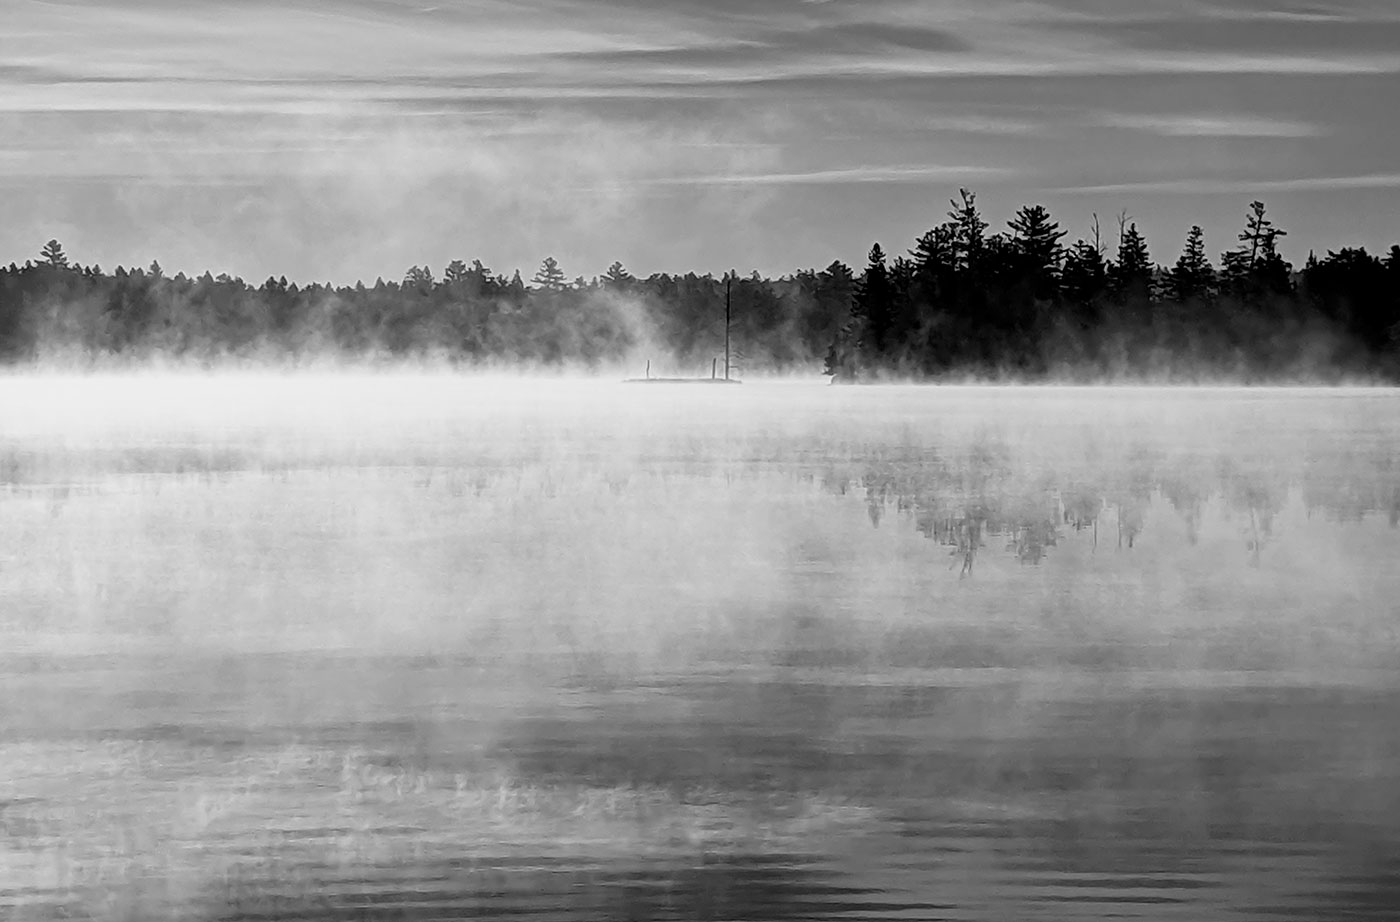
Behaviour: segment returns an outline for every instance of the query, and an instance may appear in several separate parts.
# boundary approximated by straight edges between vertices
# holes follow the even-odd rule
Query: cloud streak
[[[915,233],[941,218],[949,187],[976,185],[989,203],[1061,192],[1104,212],[1113,206],[1090,198],[1145,192],[1250,194],[1364,187],[1378,194],[1349,217],[1374,234],[1387,233],[1395,206],[1386,151],[1400,145],[1400,132],[1377,112],[1400,71],[1400,14],[1389,0],[1138,0],[552,0],[253,0],[235,5],[207,0],[12,0],[0,44],[0,179],[11,189],[29,184],[21,211],[0,228],[0,256],[33,249],[24,234],[43,222],[93,229],[94,250],[105,264],[129,258],[132,227],[169,223],[179,187],[273,190],[286,201],[264,207],[251,192],[208,230],[210,252],[189,258],[214,266],[254,235],[288,235],[267,248],[311,267],[328,265],[309,250],[317,230],[291,214],[299,206],[328,220],[368,222],[343,261],[373,263],[413,252],[409,235],[390,257],[373,253],[376,213],[408,221],[424,251],[451,235],[461,249],[511,239],[498,258],[529,267],[548,249],[593,259],[604,221],[617,259],[656,259],[662,240],[728,267],[742,255],[773,271],[865,250],[877,236]],[[691,228],[704,214],[752,220],[745,244],[723,224],[697,244]],[[151,211],[113,219],[94,186]],[[1247,167],[1263,176],[1316,177],[1285,181],[1205,179]],[[325,207],[319,195],[361,196],[374,205]],[[1191,222],[1184,204],[1162,211],[1172,225]]]
[[[894,165],[890,166],[864,166],[796,172],[773,172],[745,174],[694,175],[677,177],[644,179],[639,183],[658,186],[677,185],[720,185],[753,186],[856,184],[871,183],[941,183],[993,178],[1008,171],[999,168],[973,165]]]
[[[1322,126],[1298,121],[1276,120],[1247,115],[1215,115],[1211,114],[1177,115],[1168,114],[1148,115],[1121,113],[1111,113],[1099,116],[1093,123],[1105,127],[1126,129],[1169,137],[1239,138],[1308,138],[1321,136],[1327,132]]]
[[[1400,173],[1377,173],[1351,176],[1317,176],[1267,180],[1206,178],[1139,181],[1060,188],[1055,192],[1077,194],[1142,193],[1181,195],[1252,194],[1275,192],[1321,192],[1351,190],[1389,190],[1400,189]]]

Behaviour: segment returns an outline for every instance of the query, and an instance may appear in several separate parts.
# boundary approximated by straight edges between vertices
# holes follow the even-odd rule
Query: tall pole
[[[730,378],[730,311],[731,307],[730,294],[730,287],[733,275],[726,273],[725,323],[725,379],[727,382]]]

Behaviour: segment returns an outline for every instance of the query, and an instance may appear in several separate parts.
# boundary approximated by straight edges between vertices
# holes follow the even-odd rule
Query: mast
[[[730,321],[731,311],[730,288],[732,280],[732,274],[727,272],[726,277],[725,312],[725,381],[730,380]]]

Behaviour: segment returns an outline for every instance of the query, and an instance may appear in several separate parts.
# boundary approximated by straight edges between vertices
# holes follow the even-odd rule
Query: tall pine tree
[[[1011,245],[1017,264],[1017,274],[1029,284],[1032,295],[1039,301],[1053,301],[1057,293],[1063,252],[1060,242],[1066,234],[1051,218],[1048,212],[1042,205],[1023,206],[1008,224],[1012,232]]]
[[[548,256],[543,261],[540,268],[532,279],[532,283],[538,287],[547,291],[559,291],[567,287],[567,278],[554,257]]]
[[[1172,299],[1180,303],[1196,300],[1209,300],[1213,294],[1215,279],[1215,271],[1205,252],[1204,233],[1200,226],[1193,226],[1188,234],[1182,254],[1169,274],[1169,282]]]
[[[979,266],[985,246],[985,235],[988,225],[976,207],[976,194],[960,188],[960,201],[951,201],[952,209],[948,215],[955,229],[954,236],[954,251],[957,268],[964,271],[975,271]]]
[[[1145,302],[1149,299],[1154,269],[1145,239],[1134,224],[1127,225],[1121,232],[1116,262],[1110,267],[1109,274],[1112,292],[1121,301]]]
[[[895,293],[884,252],[877,242],[870,251],[868,264],[862,278],[858,284],[854,300],[854,309],[864,326],[863,351],[869,359],[877,360],[885,355],[891,346],[890,335],[895,316]]]

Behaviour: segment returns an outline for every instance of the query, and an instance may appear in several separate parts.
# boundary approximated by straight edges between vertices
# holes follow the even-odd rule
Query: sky
[[[1044,203],[1071,236],[1087,238],[1095,213],[1111,247],[1123,212],[1146,234],[1156,261],[1173,262],[1192,223],[1204,226],[1212,255],[1233,246],[1251,200],[1266,202],[1291,260],[1349,245],[1382,251],[1400,239],[1400,4],[1392,0],[261,0],[4,0],[0,5],[0,262],[25,261],[54,236],[81,265],[162,265],[168,271],[339,283],[401,277],[408,266],[472,259],[528,279],[548,254],[571,276],[596,276],[617,259],[635,273],[738,270],[777,275],[841,260],[859,268],[873,241],[898,254],[944,217],[961,186],[974,190],[995,231],[1023,204]]]

